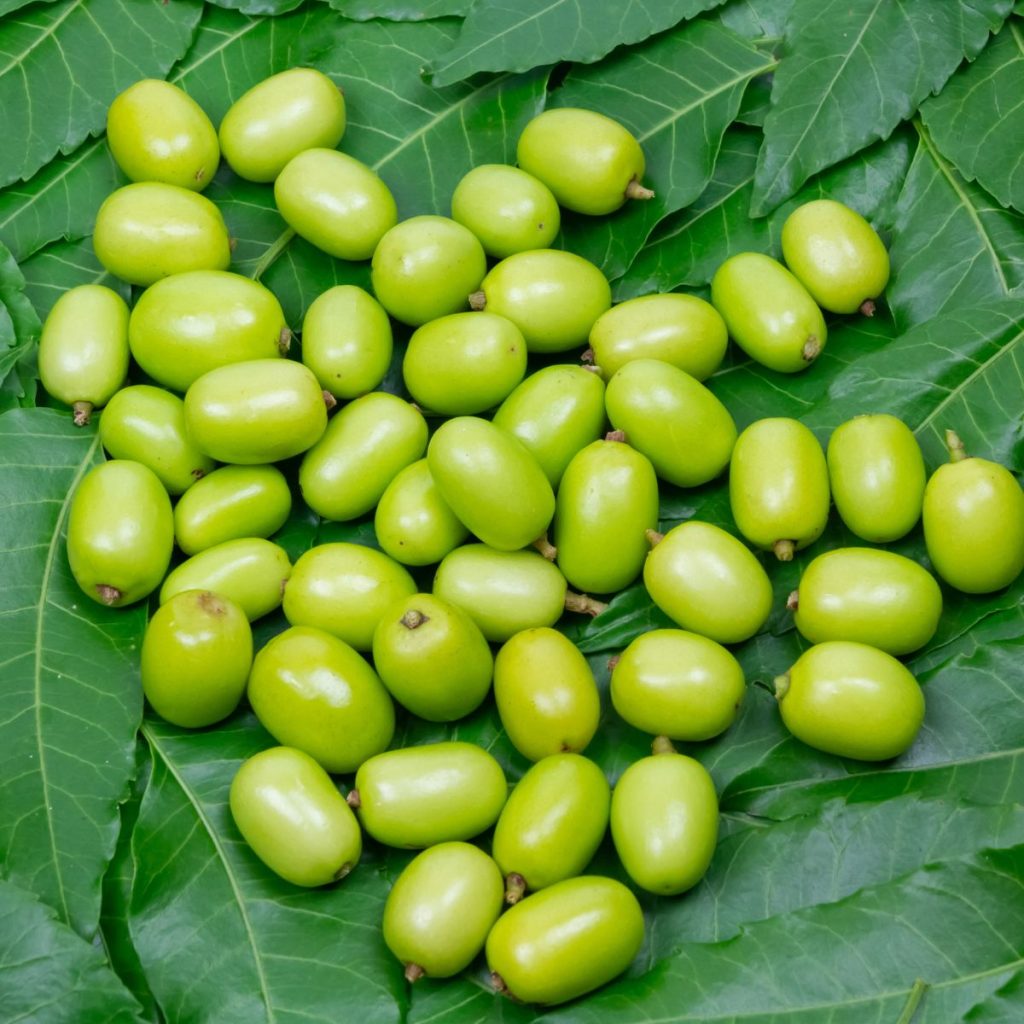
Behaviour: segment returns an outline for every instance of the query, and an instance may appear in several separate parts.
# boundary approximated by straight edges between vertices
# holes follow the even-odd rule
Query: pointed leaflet
[[[12,255],[0,244],[0,411],[20,405],[33,405],[35,397],[34,382],[37,376],[34,363],[36,345],[41,327],[39,319],[31,303],[25,294],[26,282]]]
[[[1009,12],[1011,0],[965,0],[953,4],[945,0],[796,0],[788,23],[786,52],[775,77],[772,109],[765,122],[765,141],[760,153],[751,210],[754,215],[763,215],[794,193],[809,176],[854,153],[876,139],[884,138],[930,94],[939,90],[964,57],[975,57]]]

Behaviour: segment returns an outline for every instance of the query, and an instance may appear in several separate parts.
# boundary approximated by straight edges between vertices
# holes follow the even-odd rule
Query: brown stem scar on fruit
[[[509,905],[513,905],[519,902],[525,894],[527,886],[525,878],[520,874],[516,872],[512,872],[506,878],[506,885],[505,900]]]
[[[468,300],[470,308],[475,311],[480,311],[485,309],[486,305],[486,295],[483,290],[479,290],[470,294]]]
[[[323,399],[327,410],[330,411],[336,407],[338,403],[336,398],[328,391],[325,388],[322,392]]]
[[[609,608],[606,603],[593,599],[586,595],[567,591],[564,604],[568,611],[586,614],[594,618]]]
[[[72,406],[73,412],[73,421],[76,426],[83,427],[89,423],[93,407],[92,403],[85,401],[75,401]]]
[[[652,740],[652,754],[657,755],[676,753],[676,749],[668,736],[661,735]]]
[[[645,187],[634,177],[628,184],[625,191],[625,197],[629,200],[649,200],[655,197],[655,192]]]
[[[280,332],[278,340],[278,349],[282,355],[286,354],[290,349],[292,338],[292,331],[287,327],[283,327]]]
[[[110,585],[102,584],[96,585],[96,592],[101,603],[112,607],[116,602],[120,600],[122,593],[119,589]]]
[[[599,365],[595,364],[583,364],[582,368],[587,371],[601,376],[603,375],[603,370]]]
[[[876,303],[871,299],[867,299],[859,306],[859,312],[866,317],[873,317],[876,310]]]
[[[813,361],[822,352],[822,347],[820,342],[816,336],[810,335],[801,350],[802,359],[809,363]]]
[[[354,788],[348,793],[346,800],[347,804],[353,809],[357,809],[361,807],[361,798],[358,789]]]
[[[202,467],[197,467],[192,469],[190,474],[193,478],[197,480],[202,479],[206,475],[206,471]]]
[[[509,994],[508,988],[500,974],[492,971],[490,977],[492,986],[498,994],[505,995]]]
[[[405,613],[399,621],[406,628],[412,630],[417,628],[429,621],[429,617],[419,610],[411,609]]]
[[[780,539],[774,543],[772,549],[779,561],[788,562],[792,560],[795,552],[795,542],[788,539]]]
[[[795,612],[799,606],[799,590],[794,590],[789,594],[786,602],[786,606],[789,611]]]
[[[413,963],[409,963],[405,965],[404,977],[409,983],[413,984],[423,977],[426,973],[422,967]]]
[[[226,613],[226,607],[222,600],[214,593],[210,591],[201,591],[196,601],[204,611],[211,615],[220,617]]]
[[[535,540],[532,545],[543,557],[549,561],[554,562],[557,557],[557,548],[550,542],[546,532],[543,535]]]
[[[661,543],[664,538],[664,534],[649,528],[645,530],[645,536],[652,548]]]
[[[605,436],[605,440],[611,442],[627,443],[627,435],[625,431],[619,430],[615,430],[608,432]]]
[[[334,881],[340,881],[349,875],[353,867],[352,862],[346,862],[340,866],[338,870],[334,873],[333,878]]]
[[[607,667],[610,672],[614,671],[616,667],[621,660],[621,655],[614,655],[609,659],[607,663]]]
[[[596,357],[592,347],[588,347],[581,355],[581,362],[585,364],[593,364]]]

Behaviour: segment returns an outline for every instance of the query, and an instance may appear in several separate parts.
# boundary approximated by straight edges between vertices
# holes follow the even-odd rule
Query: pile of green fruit
[[[100,407],[100,438],[111,458],[84,477],[70,507],[67,555],[81,590],[106,606],[130,605],[161,589],[140,655],[143,690],[154,711],[178,727],[205,728],[230,716],[244,696],[278,745],[249,759],[233,779],[229,804],[238,829],[266,866],[297,886],[329,885],[356,867],[365,833],[383,845],[422,850],[395,882],[384,911],[383,936],[411,980],[459,973],[484,949],[497,988],[523,1001],[554,1005],[587,992],[624,971],[643,943],[643,912],[628,886],[584,873],[608,829],[625,871],[638,887],[663,896],[686,892],[708,871],[718,832],[718,800],[708,771],[672,746],[717,737],[734,722],[747,682],[728,646],[755,636],[771,613],[772,585],[760,558],[728,531],[693,520],[658,534],[659,481],[694,488],[729,470],[731,514],[748,543],[785,561],[822,535],[832,505],[853,534],[876,545],[902,538],[921,520],[931,566],[947,584],[973,594],[1004,588],[1024,570],[1024,492],[1006,468],[966,454],[950,433],[951,462],[927,480],[921,451],[906,424],[884,413],[858,417],[835,429],[826,451],[797,419],[761,419],[739,434],[729,412],[702,383],[721,365],[731,336],[752,359],[784,374],[808,367],[828,341],[823,312],[870,314],[889,277],[884,244],[857,212],[828,199],[805,204],[786,220],[781,241],[787,267],[757,252],[730,257],[714,275],[710,302],[685,294],[643,296],[612,307],[609,283],[591,262],[555,248],[561,207],[594,217],[650,197],[641,147],[620,124],[590,110],[550,109],[529,123],[518,140],[518,166],[478,166],[455,186],[451,217],[399,219],[389,187],[366,166],[336,150],[345,130],[345,98],[324,74],[299,67],[261,82],[232,105],[217,133],[201,108],[172,84],[143,80],[119,95],[108,112],[108,143],[131,183],[103,202],[93,238],[97,256],[111,273],[143,289],[131,311],[115,292],[92,284],[67,291],[50,312],[39,347],[41,381],[83,423]],[[789,602],[798,631],[813,644],[773,686],[784,724],[803,742],[837,756],[883,761],[909,749],[925,716],[922,690],[900,660],[934,635],[943,603],[936,579],[914,560],[863,546],[814,558]],[[273,184],[278,210],[296,234],[342,260],[372,260],[373,293],[341,285],[317,297],[301,326],[301,361],[286,358],[292,339],[276,296],[258,282],[228,272],[232,244],[218,208],[201,194],[223,157],[241,178]],[[655,737],[652,755],[628,767],[612,791],[601,769],[581,755],[597,730],[601,703],[590,665],[556,625],[566,610],[592,614],[641,575],[653,602],[681,628],[648,631],[614,660],[610,698],[622,719]],[[504,731],[532,767],[510,794],[501,765],[482,747],[455,741],[391,750],[398,705],[431,722],[453,722],[476,710],[492,690]],[[322,519],[348,522],[373,513],[378,549],[346,542],[315,546],[294,563],[270,540],[291,513],[292,485],[276,463],[296,458],[301,498]],[[401,364],[411,402],[378,389],[393,358],[392,319],[415,328]],[[255,652],[250,623],[281,606],[290,627]],[[588,365],[551,363],[527,375],[528,358],[581,350]],[[411,570],[436,565],[431,593],[421,593]],[[494,826],[491,854],[468,842]],[[356,773],[346,800],[331,778]],[[132,360],[148,382],[123,386]],[[168,573],[175,545],[188,557]]]

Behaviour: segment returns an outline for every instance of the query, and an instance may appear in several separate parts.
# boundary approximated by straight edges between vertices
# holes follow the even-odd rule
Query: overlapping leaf
[[[20,265],[25,278],[25,290],[39,316],[45,318],[56,301],[67,289],[83,284],[101,284],[116,291],[127,300],[130,295],[130,287],[108,273],[95,256],[91,236],[74,242],[57,242],[40,251]]]
[[[398,21],[419,21],[467,14],[474,0],[327,0],[332,7],[348,18],[361,21],[375,19]]]
[[[34,356],[41,325],[34,309],[25,294],[26,281],[14,258],[0,242],[0,412],[11,407],[34,404]]]

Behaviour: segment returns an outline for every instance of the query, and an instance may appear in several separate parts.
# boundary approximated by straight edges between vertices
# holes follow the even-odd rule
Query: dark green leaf
[[[95,257],[91,236],[72,242],[55,242],[33,255],[20,266],[26,281],[26,293],[41,317],[45,319],[53,305],[65,290],[82,284],[102,284],[118,292],[127,301],[130,297],[130,287],[108,273]]]
[[[415,21],[465,15],[473,5],[473,0],[327,0],[332,7],[346,17],[358,21],[377,19],[397,21]]]
[[[26,281],[12,256],[0,242],[0,412],[19,405],[34,404],[34,382],[37,376],[34,364],[36,344],[42,326],[35,310],[25,294]]]
[[[305,0],[209,0],[210,3],[220,7],[236,10],[247,15],[262,15],[277,16],[292,11],[302,4]]]
[[[719,16],[724,24],[735,31],[751,39],[780,40],[784,35],[786,25],[795,0],[732,0],[721,8]]]
[[[29,5],[30,3],[37,2],[37,0],[0,0],[0,18]],[[38,0],[38,2],[54,2],[54,0]]]

